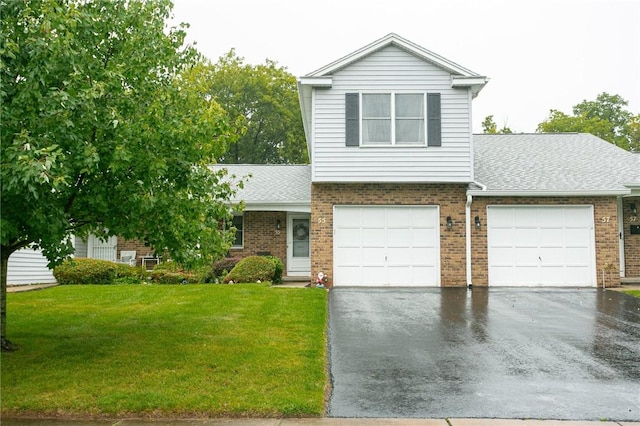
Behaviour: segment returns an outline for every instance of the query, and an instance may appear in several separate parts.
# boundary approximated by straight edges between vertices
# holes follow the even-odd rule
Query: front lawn
[[[170,285],[60,286],[42,291],[8,294],[8,338],[21,347],[16,353],[2,353],[1,372],[2,415],[97,416],[187,417],[244,416],[318,416],[322,414],[326,379],[325,366],[326,292],[315,289],[279,289],[263,285]]]
[[[622,292],[636,297],[640,297],[640,290],[626,290]]]

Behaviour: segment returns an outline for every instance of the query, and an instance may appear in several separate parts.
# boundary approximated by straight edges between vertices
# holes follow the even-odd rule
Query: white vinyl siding
[[[7,284],[21,285],[45,283],[56,283],[51,270],[47,267],[48,262],[40,250],[35,250],[28,248],[15,251],[10,257],[8,263]]]
[[[593,206],[488,206],[487,211],[488,252],[489,286],[595,286],[595,242]]]
[[[468,89],[451,89],[451,74],[394,46],[389,46],[334,73],[332,77],[332,89],[314,88],[312,124],[312,178],[314,182],[468,182],[472,180],[471,131],[471,97]],[[345,93],[377,93],[413,94],[420,93],[441,93],[442,147],[429,147],[424,144],[402,146],[345,146]]]

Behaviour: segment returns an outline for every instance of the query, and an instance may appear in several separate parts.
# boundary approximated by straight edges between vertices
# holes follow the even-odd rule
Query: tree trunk
[[[2,352],[10,352],[16,350],[17,346],[11,343],[6,337],[6,318],[7,312],[6,308],[7,290],[7,277],[9,256],[12,254],[12,250],[6,246],[1,246],[0,249],[0,322],[1,320],[0,329],[0,343]]]

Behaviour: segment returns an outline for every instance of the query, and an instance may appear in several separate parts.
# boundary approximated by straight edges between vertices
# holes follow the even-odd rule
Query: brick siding
[[[287,269],[287,251],[286,240],[287,212],[257,211],[246,211],[244,214],[244,244],[243,249],[233,248],[229,251],[231,256],[243,258],[249,256],[262,254],[267,252],[281,259],[283,263],[285,274]],[[278,219],[281,224],[280,230],[275,229]]]

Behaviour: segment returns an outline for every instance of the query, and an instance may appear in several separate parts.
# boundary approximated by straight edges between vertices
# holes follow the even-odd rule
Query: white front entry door
[[[438,286],[440,283],[439,206],[334,206],[334,286]]]
[[[311,276],[310,259],[310,214],[289,214],[287,218],[287,276]]]
[[[487,211],[489,286],[596,286],[594,214],[592,206],[551,206],[488,206]]]

